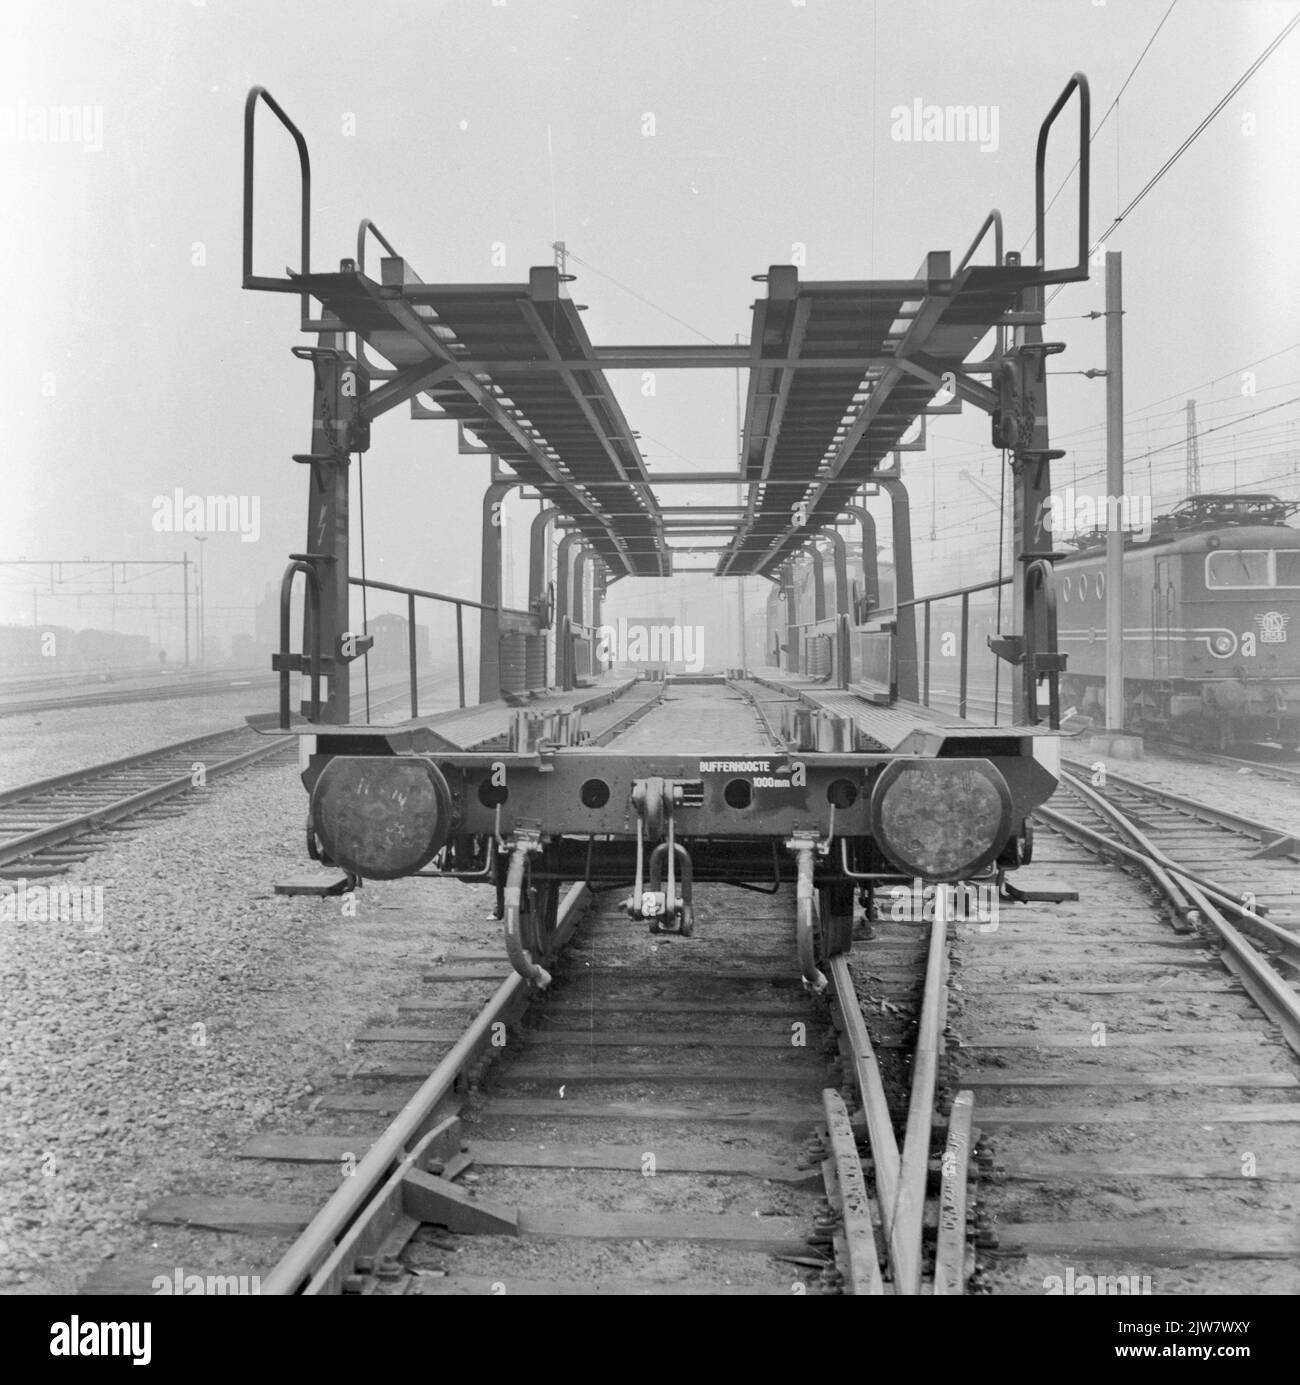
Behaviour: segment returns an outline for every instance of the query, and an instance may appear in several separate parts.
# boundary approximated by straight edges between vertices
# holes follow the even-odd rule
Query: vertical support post
[[[548,533],[552,520],[559,511],[557,506],[546,506],[531,520],[530,533],[529,593],[530,609],[537,609],[539,603],[545,599],[548,577]]]
[[[1123,624],[1123,552],[1122,507],[1124,487],[1122,284],[1122,253],[1107,250],[1105,260],[1107,493],[1108,515],[1105,570],[1106,576],[1106,686],[1105,713],[1107,730],[1122,730],[1124,725],[1123,669],[1124,665]]]
[[[408,593],[408,650],[411,714],[412,719],[418,717],[418,681],[415,597],[413,593]]]
[[[882,478],[877,483],[889,497],[891,504],[895,576],[896,634],[895,639],[898,669],[898,695],[900,699],[917,702],[919,691],[915,612],[914,606],[903,607],[900,602],[913,600],[914,591],[910,521],[910,503],[904,483],[900,479]]]
[[[458,682],[459,706],[463,709],[466,705],[463,615],[463,606],[458,602],[455,607],[456,618]]]
[[[189,665],[189,584],[188,569],[189,565],[188,554],[183,554],[183,583],[184,667],[188,669]]]
[[[1055,557],[1045,519],[1050,512],[1052,459],[1064,454],[1049,447],[1046,357],[1061,346],[1044,342],[1041,324],[1033,322],[1015,328],[1013,351],[999,369],[1000,390],[1011,384],[1008,406],[1015,415],[1003,421],[1007,431],[1002,445],[1012,444],[1013,496],[1013,611],[1023,656],[1013,704],[1014,720],[1024,725],[1042,721],[1038,711],[1037,679],[1046,671],[1055,684],[1058,674],[1052,670],[1057,648],[1055,611],[1050,598],[1051,565]],[[1024,310],[1041,318],[1043,307],[1042,287],[1025,290]],[[1048,565],[1030,582],[1028,567],[1041,561]]]
[[[557,686],[564,686],[569,653],[564,646],[570,638],[566,621],[571,618],[572,586],[572,550],[583,541],[579,534],[566,534],[559,544],[556,559],[556,600],[554,626],[556,633],[555,673]]]
[[[593,551],[584,545],[579,551],[574,566],[573,603],[573,622],[578,625],[584,625],[588,623],[585,618],[586,614],[586,569],[588,562],[595,557]]]
[[[530,528],[529,594],[529,609],[535,612],[542,610],[546,599],[550,562],[550,531],[552,522],[560,510],[555,506],[544,506],[533,519]],[[547,643],[551,637],[546,630],[540,636],[543,642],[543,669],[550,668]]]
[[[825,566],[824,557],[814,541],[807,550],[812,562],[813,586],[813,620],[818,622],[826,620]]]
[[[860,522],[863,578],[863,595],[872,611],[878,610],[881,604],[880,599],[875,519],[864,505],[846,505],[841,513],[857,516]]]
[[[832,551],[832,560],[835,583],[835,612],[837,616],[849,614],[851,606],[847,568],[847,552],[845,542],[842,535],[834,529],[822,529],[822,536],[830,543]]]
[[[785,596],[787,637],[785,667],[788,672],[799,672],[799,636],[797,603],[792,564],[788,562],[781,566],[781,589]]]
[[[343,658],[343,635],[349,631],[350,593],[349,531],[350,527],[350,452],[364,452],[369,447],[369,427],[361,412],[369,385],[365,370],[342,347],[341,333],[321,333],[317,347],[293,347],[293,354],[312,363],[314,381],[311,450],[294,458],[308,464],[310,475],[306,550],[302,560],[312,564],[318,580],[320,595],[317,629],[309,612],[304,623],[305,649],[319,647],[328,689],[318,718],[324,723],[347,724],[350,714],[350,660]],[[200,620],[202,649],[204,620]]]
[[[603,560],[597,559],[593,574],[592,597],[592,625],[599,629],[603,622],[603,614],[604,602],[607,591],[607,571]]]
[[[967,714],[968,645],[969,623],[969,605],[970,593],[963,590],[961,598],[961,619],[959,682],[959,718],[965,719]]]
[[[923,630],[924,640],[922,704],[928,708],[930,704],[931,666],[931,601],[927,599],[924,604],[924,613]]]
[[[500,626],[502,547],[501,505],[504,498],[517,482],[493,481],[485,489],[482,507],[481,564],[481,602],[486,609],[480,610],[479,702],[496,701],[501,695],[500,642]]]

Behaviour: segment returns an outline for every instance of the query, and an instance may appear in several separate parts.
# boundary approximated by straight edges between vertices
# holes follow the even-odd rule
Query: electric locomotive
[[[1147,540],[1125,535],[1123,574],[1125,723],[1128,729],[1171,735],[1222,748],[1233,741],[1273,739],[1292,749],[1300,742],[1300,532],[1286,522],[1300,503],[1262,494],[1194,495],[1154,522]],[[1056,574],[1059,647],[1069,657],[1062,692],[1084,714],[1102,716],[1105,678],[1105,533],[1095,531],[1078,539],[1079,551],[1059,561]]]

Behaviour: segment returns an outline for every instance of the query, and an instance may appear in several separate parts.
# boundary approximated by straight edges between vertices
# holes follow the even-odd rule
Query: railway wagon
[[[1126,727],[1185,737],[1222,748],[1234,740],[1274,739],[1291,748],[1300,743],[1300,534],[1284,521],[1295,505],[1270,496],[1194,496],[1156,523],[1147,542],[1126,541],[1124,556],[1124,671]],[[1104,704],[1105,652],[1105,550],[1095,542],[1057,566],[1058,639],[1068,661],[1062,692],[1086,714],[1099,715]]]
[[[629,609],[656,610],[683,554],[715,553],[714,578],[763,578],[788,590],[797,561],[873,494],[888,499],[898,597],[877,591],[881,604],[910,599],[910,522],[903,456],[918,448],[926,417],[975,406],[993,418],[992,446],[1007,451],[1014,514],[1036,515],[1052,493],[1046,361],[1065,347],[1044,339],[1044,289],[1088,278],[1089,84],[1075,72],[1041,125],[1035,158],[1035,256],[1004,250],[1001,212],[990,211],[964,254],[930,249],[910,278],[805,281],[797,265],[768,265],[751,308],[750,341],[731,345],[597,345],[558,265],[533,265],[522,282],[427,283],[368,218],[359,224],[355,255],[311,268],[309,163],[304,136],[262,87],[245,101],[244,287],[298,297],[302,329],[324,338],[293,353],[312,367],[312,452],[294,458],[310,467],[306,551],[292,554],[281,585],[280,731],[304,737],[309,853],[358,881],[437,876],[493,886],[512,966],[537,987],[549,984],[562,884],[624,891],[628,916],[655,931],[688,936],[695,927],[693,884],[704,881],[773,893],[792,883],[798,968],[813,990],[828,984],[817,963],[849,947],[855,900],[881,887],[991,883],[1015,900],[1075,897],[1016,887],[1005,878],[1030,859],[1030,818],[1059,782],[1059,661],[1050,599],[1053,555],[1023,526],[1013,532],[1013,559],[1027,575],[1003,654],[1016,678],[1015,719],[1000,726],[948,719],[919,705],[912,621],[865,623],[834,537],[834,631],[786,649],[784,664],[664,680],[593,667],[583,676],[574,648],[600,628],[607,585],[629,579]],[[351,455],[369,450],[373,421],[404,404],[416,419],[456,421],[460,448],[492,457],[482,500],[477,705],[388,726],[353,724],[347,624],[352,585],[447,600],[445,595],[351,576],[348,545]],[[665,369],[744,371],[748,377],[738,464],[721,472],[650,470],[609,374]],[[264,103],[297,144],[302,176],[301,267],[279,278],[253,272],[254,114]],[[1078,114],[1079,215],[1062,264],[1048,262],[1043,174],[1050,129],[1072,97]],[[501,503],[515,489],[540,508],[530,524],[529,603],[518,610],[504,605]],[[511,689],[509,643],[549,632],[556,643],[555,685]],[[665,504],[664,487],[724,486],[727,502],[714,507]],[[313,612],[307,649],[288,647],[296,577]],[[311,698],[291,716],[290,677],[310,674]],[[372,240],[386,251],[374,276],[365,266]],[[601,574],[587,602],[584,563]]]

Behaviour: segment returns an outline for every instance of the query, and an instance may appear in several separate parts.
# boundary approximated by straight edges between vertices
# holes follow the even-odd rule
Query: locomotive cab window
[[[1275,586],[1280,587],[1300,588],[1300,550],[1274,550],[1275,572]]]
[[[1273,559],[1275,555],[1272,550],[1224,550],[1206,554],[1206,588],[1228,589],[1233,588],[1267,588],[1275,585]]]

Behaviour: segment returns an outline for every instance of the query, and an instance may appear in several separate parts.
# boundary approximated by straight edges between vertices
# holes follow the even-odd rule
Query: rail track
[[[288,758],[296,752],[296,743],[259,736],[244,724],[0,791],[0,880],[60,874],[87,856],[124,822],[148,813],[184,810],[162,807],[210,780],[274,757]],[[384,691],[371,705],[376,713],[399,706],[410,693],[405,686],[398,692]],[[443,692],[449,683],[444,679],[429,685],[433,691]]]
[[[864,942],[821,964],[828,986],[817,996],[798,985],[789,891],[766,897],[700,886],[694,938],[650,934],[625,919],[616,896],[569,891],[551,947],[554,986],[539,995],[510,970],[501,945],[455,951],[422,971],[421,991],[355,1037],[350,1060],[290,1134],[258,1134],[241,1151],[243,1166],[277,1171],[263,1179],[232,1169],[228,1188],[164,1199],[147,1214],[155,1238],[169,1226],[223,1231],[225,1265],[263,1269],[262,1294],[805,1293],[1285,1293],[1300,1289],[1296,1128],[1300,1123],[1300,945],[1291,911],[1298,843],[1260,823],[1110,775],[1103,795],[1069,774],[1039,819],[1034,864],[1015,877],[1028,902],[994,901],[990,915],[915,917],[914,900],[877,894]],[[1078,901],[1033,902],[1034,892],[1051,894],[1065,872]],[[126,1263],[90,1288],[131,1287]]]
[[[224,695],[237,692],[264,690],[277,684],[278,676],[261,673],[242,675],[236,671],[218,675],[181,676],[160,686],[155,682],[147,686],[106,688],[91,692],[74,692],[69,695],[11,700],[0,696],[0,717],[93,707],[106,707],[141,702],[165,701],[203,696]]]
[[[356,1055],[290,1134],[255,1136],[241,1157],[280,1172],[264,1201],[245,1194],[268,1179],[233,1170],[229,1189],[165,1198],[147,1214],[155,1247],[168,1226],[223,1231],[225,1265],[246,1274],[266,1257],[267,1237],[298,1233],[261,1280],[261,1294],[805,1293],[962,1292],[970,1265],[966,1224],[971,1102],[968,1092],[955,1103],[948,1135],[951,1159],[933,1149],[935,1092],[945,1012],[943,945],[920,970],[930,980],[920,1026],[898,1026],[895,1007],[877,1038],[916,1079],[892,1106],[846,957],[826,960],[827,989],[814,996],[799,983],[790,890],[765,898],[699,888],[694,939],[649,935],[606,896],[602,904],[579,885],[563,899],[553,944],[555,985],[540,995],[509,969],[502,947],[454,951],[422,973],[422,993],[400,1004],[393,1022],[365,1029],[351,1047]],[[86,1286],[92,1292],[138,1290],[158,1269],[119,1262]],[[924,929],[906,940],[926,952]]]
[[[1294,872],[1294,843],[1284,833],[1109,775],[1104,796],[1069,775],[1049,808],[1041,809],[1033,873],[1065,871],[1079,886],[1079,904],[1003,906],[997,927],[958,928],[950,1079],[977,1093],[976,1121],[987,1142],[981,1180],[986,1283],[1002,1293],[1118,1293],[1295,1292],[1300,1283],[1300,1240],[1295,1213],[1300,1174],[1294,1139],[1300,1119],[1300,1001],[1294,981],[1300,942],[1283,920]],[[1270,919],[1241,901],[1252,878],[1251,903],[1277,909]],[[1141,873],[1141,884],[1115,870],[1117,863]],[[1205,879],[1211,862],[1223,885]]]
[[[1235,770],[1245,769],[1269,778],[1292,783],[1300,782],[1300,756],[1279,746],[1261,744],[1238,747],[1244,753],[1228,754],[1147,733],[1144,738],[1152,750],[1162,755],[1208,765],[1215,765]],[[995,707],[994,699],[986,692],[972,688],[968,693],[966,701],[968,716],[991,720]],[[930,704],[938,710],[956,712],[959,706],[959,694],[947,688],[931,688]],[[1001,720],[1011,719],[1004,692],[998,708]]]
[[[1230,755],[1202,750],[1161,741],[1155,747],[1162,754],[1206,764],[1216,765],[1235,770],[1246,769],[1254,773],[1283,782],[1300,783],[1300,758],[1280,748],[1260,747],[1257,755]]]

